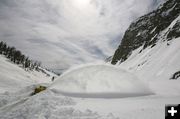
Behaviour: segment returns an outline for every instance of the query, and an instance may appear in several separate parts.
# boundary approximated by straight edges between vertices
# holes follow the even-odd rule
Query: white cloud
[[[31,0],[0,0],[0,38],[5,41],[9,44],[15,46],[27,54],[34,59],[42,61],[44,65],[48,66],[52,68],[63,68],[69,66],[73,64],[77,64],[85,62],[90,62],[94,61],[101,60],[107,56],[112,55],[119,44],[121,38],[124,32],[132,21],[138,17],[146,13],[152,9],[154,4],[153,3],[160,0],[90,0]]]

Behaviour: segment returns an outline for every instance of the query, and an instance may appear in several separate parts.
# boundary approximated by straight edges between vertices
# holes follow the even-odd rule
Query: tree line
[[[0,44],[0,54],[6,56],[10,61],[15,63],[16,64],[21,66],[26,70],[31,70],[36,69],[34,70],[39,70],[40,65],[41,67],[41,62],[30,60],[29,57],[28,57],[21,53],[22,52],[18,50],[14,47],[11,47],[6,44],[5,42],[1,41]]]

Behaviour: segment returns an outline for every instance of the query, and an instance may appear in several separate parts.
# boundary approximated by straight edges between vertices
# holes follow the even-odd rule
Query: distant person
[[[53,75],[52,80],[53,82],[55,78],[55,77]]]

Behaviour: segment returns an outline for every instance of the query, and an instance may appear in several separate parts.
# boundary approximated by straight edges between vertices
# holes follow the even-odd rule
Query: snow
[[[82,110],[74,108],[74,107],[77,103],[71,98],[62,96],[58,94],[54,93],[49,90],[46,91],[34,96],[27,96],[18,101],[13,101],[15,102],[6,105],[0,108],[0,118],[3,119],[25,119],[23,118],[31,119],[72,119],[70,118],[77,119],[117,119],[112,114],[100,115],[96,112],[88,109]]]
[[[141,32],[139,32],[136,36],[136,37],[141,35]]]
[[[24,87],[35,84],[42,83],[48,83],[52,80],[44,74],[40,72],[34,71],[26,71],[20,67],[12,63],[7,59],[3,56],[0,56],[0,88],[0,93],[3,93],[7,91],[10,92],[14,92]]]
[[[150,33],[152,34],[156,29],[158,27],[155,27]]]
[[[71,70],[66,73],[58,78],[52,85],[50,89],[54,91],[63,93],[65,95],[80,97],[95,97],[93,98],[102,97],[106,98],[109,97],[129,97],[133,96],[148,95],[153,93],[147,88],[148,86],[146,85],[132,74],[126,71],[113,66],[100,64],[98,65],[85,65],[80,67],[76,69]]]
[[[69,118],[78,119],[114,119],[121,119],[119,118],[128,119],[145,119],[143,118],[152,119],[163,119],[164,117],[164,111],[165,104],[177,103],[178,105],[180,97],[180,96],[169,96],[154,95],[142,97],[108,99],[99,99],[91,98],[87,99],[77,98],[73,98],[65,96],[60,95],[62,94],[52,92],[51,90],[47,90],[47,91],[41,93],[37,95],[31,97],[27,95],[27,96],[22,97],[19,101],[15,100],[6,105],[1,107],[0,110],[0,118],[3,119],[21,119],[25,118],[32,119],[38,118],[43,119],[49,118],[47,119],[71,119]],[[17,95],[17,96],[21,94],[21,92],[19,92],[15,94]],[[10,94],[9,97],[13,97]]]

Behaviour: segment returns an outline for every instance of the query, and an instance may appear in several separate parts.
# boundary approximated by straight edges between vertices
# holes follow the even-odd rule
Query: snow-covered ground
[[[6,92],[6,91],[10,92],[14,92],[24,87],[35,84],[42,83],[49,83],[51,82],[51,78],[46,76],[46,75],[41,72],[33,71],[28,71],[28,72],[23,69],[15,64],[12,63],[7,59],[3,56],[0,55],[0,93]]]

